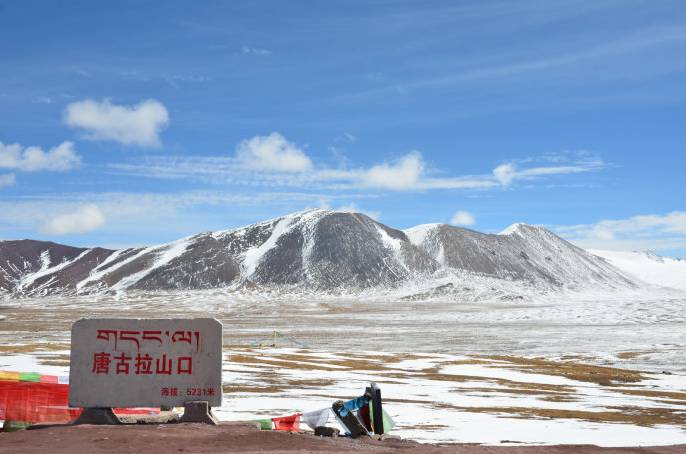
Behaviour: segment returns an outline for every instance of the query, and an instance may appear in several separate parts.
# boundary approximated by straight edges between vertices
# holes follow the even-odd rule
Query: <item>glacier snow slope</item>
[[[659,256],[651,252],[642,252],[636,251],[632,252],[600,250],[589,250],[589,252],[604,259],[617,268],[640,280],[649,284],[673,288],[686,291],[686,260]]]

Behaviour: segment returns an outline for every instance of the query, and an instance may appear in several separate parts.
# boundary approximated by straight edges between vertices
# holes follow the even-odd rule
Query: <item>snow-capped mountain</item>
[[[467,229],[444,224],[426,224],[409,229],[405,231],[412,243],[418,246],[444,267],[465,270],[484,275],[511,280],[523,280],[532,283],[545,283],[555,286],[587,286],[611,284],[632,285],[631,281],[615,268],[582,249],[560,238],[545,228],[523,224],[514,224],[499,234],[486,234]]]
[[[627,274],[647,283],[664,287],[669,287],[686,291],[686,260],[682,259],[660,256],[652,252],[644,252],[636,251],[632,252],[599,250],[589,250],[595,255],[603,258],[614,266]]]
[[[574,288],[587,286],[632,287],[632,281],[606,261],[570,244],[543,228],[519,224],[496,236],[441,224],[423,225],[402,232],[375,221],[364,214],[308,210],[237,229],[204,233],[156,246],[118,250],[76,248],[53,243],[28,240],[0,242],[0,291],[15,295],[74,294],[129,290],[201,289],[223,287],[284,287],[324,291],[350,291],[379,288],[391,288],[414,282],[427,282],[454,272],[508,281],[520,281],[544,288]]]

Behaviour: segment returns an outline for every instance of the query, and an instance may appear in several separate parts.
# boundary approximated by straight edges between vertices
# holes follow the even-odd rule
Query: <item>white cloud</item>
[[[109,140],[116,141],[125,145],[136,145],[144,147],[155,147],[161,144],[159,133],[169,124],[169,114],[164,105],[157,100],[151,99],[143,101],[133,106],[118,105],[112,104],[108,98],[100,102],[90,99],[72,103],[68,105],[65,111],[64,120],[68,126],[84,129],[87,133],[84,138],[91,140]]]
[[[451,224],[455,225],[470,226],[474,225],[476,222],[475,217],[470,213],[466,211],[458,211],[451,217]]]
[[[84,205],[74,212],[59,215],[52,218],[43,224],[42,231],[44,233],[55,235],[60,235],[85,233],[102,228],[105,224],[105,217],[97,205],[91,204]]]
[[[354,134],[347,132],[343,132],[341,135],[334,137],[333,142],[339,144],[337,143],[344,144],[353,144],[357,142],[358,138]]]
[[[493,171],[493,175],[498,182],[503,186],[508,186],[516,180],[531,180],[539,177],[557,175],[589,172],[600,169],[604,166],[604,162],[599,159],[583,159],[569,165],[532,167],[519,170],[513,163],[508,163],[497,166]]]
[[[512,164],[504,164],[496,167],[493,171],[494,176],[498,182],[504,186],[511,184],[515,177],[516,173]]]
[[[644,215],[634,216],[626,219],[610,220],[602,220],[596,223],[553,227],[556,232],[573,242],[587,248],[621,250],[655,250],[686,249],[686,212],[675,211],[662,215]]]
[[[177,156],[159,158],[149,157],[146,163],[121,163],[109,165],[115,170],[124,174],[145,177],[172,179],[198,179],[221,183],[244,184],[252,186],[288,186],[339,190],[343,189],[356,190],[370,188],[394,191],[492,189],[507,187],[517,180],[531,180],[559,174],[589,172],[602,167],[583,164],[566,166],[525,168],[518,170],[511,164],[503,164],[495,174],[473,175],[446,177],[427,176],[426,165],[419,152],[412,152],[391,163],[387,162],[366,168],[315,168],[310,158],[303,154],[295,159],[296,165],[290,163],[291,159],[281,159],[280,153],[273,153],[278,157],[270,159],[271,152],[259,151],[264,141],[253,138],[240,147],[244,151],[235,158],[201,157],[192,158]],[[292,172],[286,172],[281,161],[286,161]],[[505,173],[502,166],[508,169]]]
[[[340,205],[339,200],[370,199],[370,195],[342,195],[311,192],[274,192],[244,191],[231,192],[222,191],[199,191],[163,193],[118,192],[86,193],[38,194],[30,197],[18,196],[0,196],[0,237],[31,237],[31,232],[44,231],[58,227],[53,219],[80,212],[84,206],[95,205],[107,221],[98,234],[107,237],[108,241],[127,246],[141,245],[141,241],[151,244],[163,238],[168,240],[205,231],[209,228],[220,229],[235,227],[266,219],[275,212],[289,212],[296,211],[304,206],[315,206],[319,203]]]
[[[36,146],[24,147],[19,144],[4,144],[0,141],[0,168],[7,168],[25,171],[39,171],[43,170],[54,171],[63,171],[78,167],[81,161],[80,157],[75,153],[73,142],[66,141],[46,152]]]
[[[14,186],[16,183],[16,177],[14,173],[10,173],[8,174],[4,174],[0,175],[0,188],[5,187]]]
[[[343,205],[333,210],[334,211],[345,213],[360,213],[364,214],[377,221],[378,221],[380,217],[380,213],[377,211],[370,211],[361,209],[354,203],[348,203],[350,204]]]
[[[349,143],[355,143],[357,140],[357,136],[354,135],[348,132],[344,132],[342,136],[344,140],[348,142]]]
[[[505,188],[520,180],[530,181],[558,175],[596,171],[606,166],[602,160],[593,157],[587,152],[566,153],[526,159],[518,161],[519,168],[515,163],[501,164],[488,173],[479,175],[441,176],[446,171],[428,167],[419,151],[412,151],[394,161],[381,163],[368,168],[351,166],[346,159],[337,167],[316,167],[310,157],[298,146],[288,141],[278,131],[266,136],[256,136],[238,143],[234,157],[196,157],[169,156],[162,158],[149,157],[146,163],[118,163],[109,166],[124,174],[145,177],[172,179],[196,179],[220,183],[242,184],[252,186],[284,186],[338,190],[360,190],[369,188],[394,191],[455,190],[477,189],[481,190]],[[554,166],[531,166],[534,161],[555,162]]]
[[[362,182],[365,186],[396,190],[406,190],[416,188],[423,173],[425,166],[421,154],[417,151],[413,151],[404,156],[392,164],[386,163],[374,166],[363,173],[361,178]]]
[[[241,51],[244,54],[252,55],[265,56],[269,55],[272,53],[270,50],[266,49],[247,46],[242,46]]]
[[[500,185],[493,177],[489,175],[483,176],[444,177],[440,178],[423,178],[414,189],[421,190],[435,190],[458,189],[490,189],[499,187]]]
[[[236,152],[236,158],[247,167],[254,170],[282,172],[303,172],[312,169],[312,162],[305,152],[296,145],[286,140],[279,132],[274,132],[267,136],[256,136],[250,139],[244,140],[237,145]]]

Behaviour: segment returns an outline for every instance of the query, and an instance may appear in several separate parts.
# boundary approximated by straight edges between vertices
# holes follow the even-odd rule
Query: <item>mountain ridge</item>
[[[521,281],[544,289],[575,288],[586,286],[632,287],[637,284],[606,261],[561,239],[545,228],[515,223],[502,234],[487,234],[445,224],[425,224],[402,230],[385,225],[363,214],[315,209],[298,212],[238,228],[197,234],[159,245],[127,249],[81,248],[33,240],[0,241],[0,291],[13,296],[61,294],[84,294],[138,290],[205,289],[227,287],[285,287],[327,292],[376,288],[392,288],[413,282],[424,282],[458,272],[508,281]]]

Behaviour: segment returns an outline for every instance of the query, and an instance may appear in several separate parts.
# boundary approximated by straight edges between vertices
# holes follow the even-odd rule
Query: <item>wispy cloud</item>
[[[265,56],[271,55],[273,53],[271,51],[267,49],[248,46],[242,46],[241,49],[241,53],[244,54],[250,55]]]
[[[604,220],[595,223],[553,227],[555,231],[571,241],[583,247],[599,249],[626,250],[653,250],[657,251],[686,249],[686,212],[675,211],[665,214],[640,215],[624,219]]]
[[[520,181],[530,181],[559,175],[597,171],[606,166],[603,161],[586,153],[562,156],[552,165],[533,165],[534,161],[504,163],[482,175],[445,176],[427,164],[419,151],[412,151],[395,159],[379,163],[366,168],[350,166],[335,168],[316,165],[303,149],[285,139],[280,133],[273,133],[267,136],[257,136],[239,143],[234,157],[151,157],[141,163],[122,163],[109,165],[115,173],[152,178],[175,179],[192,179],[218,183],[253,186],[276,186],[304,188],[395,191],[416,191],[462,189],[492,189],[509,187]]]
[[[46,152],[42,148],[35,146],[24,147],[18,143],[10,144],[4,144],[0,141],[0,168],[14,169],[24,171],[64,171],[79,167],[81,160],[75,151],[73,142],[65,141],[59,145],[50,149]]]
[[[203,75],[195,74],[175,74],[171,75],[163,76],[163,79],[172,87],[176,89],[181,88],[180,84],[187,83],[199,83],[206,82],[211,80],[211,78]]]
[[[41,228],[42,233],[54,235],[80,234],[90,232],[102,228],[105,224],[106,219],[102,212],[97,205],[91,204],[80,206],[76,211],[56,215],[46,220]]]
[[[494,176],[503,186],[507,186],[518,180],[530,180],[546,176],[588,172],[602,168],[604,164],[601,160],[593,161],[581,162],[575,165],[538,167],[534,167],[522,169],[518,169],[515,164],[503,164],[496,167],[493,171]]]
[[[393,161],[381,163],[368,168],[344,169],[320,169],[307,176],[316,181],[338,182],[341,187],[352,189],[374,188],[383,190],[402,191],[414,191],[464,189],[496,189],[509,187],[521,180],[534,180],[559,175],[597,171],[606,166],[600,158],[590,157],[586,152],[573,159],[566,157],[566,165],[542,166],[528,166],[514,162],[498,165],[490,174],[455,176],[431,176],[436,173],[435,169],[430,169],[419,151],[413,151]]]
[[[158,101],[153,99],[146,100],[132,106],[120,105],[113,104],[108,98],[100,102],[90,99],[69,104],[65,110],[64,121],[68,126],[81,129],[86,131],[84,138],[90,140],[111,140],[127,145],[136,145],[144,147],[156,147],[161,145],[159,134],[169,123],[169,114],[164,105]]]
[[[350,202],[350,198],[368,198],[368,195],[346,195],[284,191],[280,192],[264,192],[188,191],[172,193],[145,192],[141,193],[123,192],[43,194],[27,197],[4,197],[0,202],[0,232],[39,232],[52,235],[75,233],[82,221],[88,231],[101,230],[111,235],[150,232],[156,235],[163,231],[166,235],[192,234],[207,230],[207,217],[224,213],[221,217],[230,220],[240,218],[234,208],[271,207],[268,211],[293,210],[308,206],[328,205],[335,206],[341,205],[340,199]],[[263,219],[255,217],[251,222]]]
[[[613,68],[603,73],[597,71],[596,63],[605,65],[620,58],[648,52],[656,48],[673,45],[683,45],[686,41],[686,28],[679,26],[662,26],[658,27],[648,27],[590,43],[581,42],[575,47],[558,47],[548,50],[548,55],[532,57],[528,54],[519,55],[512,49],[499,58],[490,57],[488,61],[469,60],[456,66],[452,61],[434,69],[431,76],[407,80],[395,79],[389,84],[335,97],[354,99],[411,93],[415,90],[467,86],[477,82],[512,81],[519,78],[539,78],[544,76],[549,79],[552,73],[562,74],[566,80],[583,70],[593,71],[594,77],[606,77],[632,79],[683,70],[684,66],[683,62],[676,59],[668,64],[648,66],[644,65],[631,67],[632,71],[617,71]]]
[[[37,96],[33,98],[32,103],[37,104],[51,104],[54,102],[52,98],[45,96]]]

